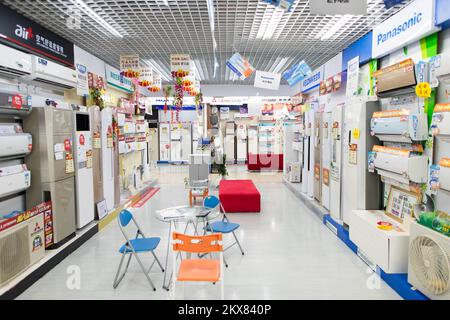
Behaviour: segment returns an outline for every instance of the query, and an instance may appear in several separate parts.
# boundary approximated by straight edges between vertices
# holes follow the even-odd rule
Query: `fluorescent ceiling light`
[[[71,2],[75,5],[76,5],[81,9],[89,16],[94,20],[104,27],[106,29],[113,34],[118,37],[123,38],[123,35],[113,27],[95,12],[84,2],[81,0],[71,0]]]
[[[290,58],[286,57],[281,59],[279,58],[277,58],[277,59],[272,67],[271,66],[270,72],[275,73],[280,73],[283,69],[289,60],[289,59]]]
[[[196,72],[198,76],[200,81],[202,81],[206,80],[205,77],[205,73],[204,75],[203,69],[199,60],[193,60],[193,63],[195,68],[197,72]]]
[[[207,6],[209,19],[210,23],[211,30],[214,34],[215,28],[215,16],[214,9],[215,11],[214,5],[214,1],[212,0],[207,0]]]
[[[153,70],[158,72],[161,76],[161,77],[167,81],[170,81],[170,75],[158,64],[157,64],[155,60],[151,59],[152,60],[147,60],[145,61]]]
[[[164,4],[164,5],[169,6],[168,0],[162,0]]]
[[[331,39],[333,36],[341,30],[353,16],[354,15],[344,15],[327,31],[321,36],[321,40],[323,41]]]

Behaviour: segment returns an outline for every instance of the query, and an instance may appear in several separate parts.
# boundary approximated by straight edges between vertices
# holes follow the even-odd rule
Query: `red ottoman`
[[[252,180],[221,180],[219,188],[219,197],[222,204],[226,213],[255,212],[261,212],[261,196],[258,190],[254,184]]]

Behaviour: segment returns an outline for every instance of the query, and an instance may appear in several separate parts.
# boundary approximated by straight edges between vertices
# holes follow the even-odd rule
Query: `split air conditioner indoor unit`
[[[414,93],[417,83],[415,65],[412,59],[408,59],[401,62],[376,71],[374,75],[377,81],[377,93],[380,98],[387,98],[395,96]]]
[[[30,98],[24,95],[20,94],[14,94],[6,92],[0,92],[0,114],[12,115],[22,117],[27,116],[31,112],[32,108]]]
[[[31,76],[31,80],[53,86],[65,89],[74,89],[77,85],[77,74],[75,70],[63,66],[43,58],[35,56],[32,57],[33,72]]]
[[[450,136],[450,104],[439,104],[435,106],[432,123],[431,127],[431,131],[434,136]]]
[[[25,165],[18,165],[14,166],[0,168],[0,198],[1,198],[24,191],[31,186],[31,173]]]
[[[411,143],[415,141],[424,141],[428,139],[428,119],[426,114],[413,114],[408,110],[390,110],[388,111],[375,112],[371,120],[371,134],[376,136],[380,141],[401,142]]]
[[[442,54],[437,57],[436,61],[440,62],[436,63],[434,71],[435,75],[439,81],[446,84],[450,84],[450,53],[444,53],[446,54]]]
[[[0,44],[0,75],[10,78],[14,78],[32,74],[32,63],[30,55],[4,45]]]
[[[389,179],[393,179],[404,184],[409,184],[410,182],[421,183],[426,183],[428,178],[427,176],[428,172],[428,158],[423,155],[419,155],[414,152],[405,149],[394,148],[379,146],[375,146],[373,150],[376,154],[374,162],[375,168],[377,170],[378,174]]]
[[[32,147],[32,135],[25,133],[19,134],[0,134],[0,158],[8,158],[13,157],[24,156],[28,155],[31,151]]]

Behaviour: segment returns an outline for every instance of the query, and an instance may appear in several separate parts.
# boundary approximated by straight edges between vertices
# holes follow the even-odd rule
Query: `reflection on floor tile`
[[[243,225],[237,234],[242,241],[246,255],[242,256],[237,248],[233,248],[225,254],[230,266],[225,272],[225,298],[238,300],[247,299],[401,299],[398,295],[382,281],[371,274],[366,265],[327,229],[316,216],[305,207],[282,183],[281,174],[267,174],[247,173],[244,167],[232,166],[228,179],[253,179],[262,195],[262,214],[229,214],[232,220]],[[115,221],[73,253],[18,298],[23,299],[170,299],[169,293],[161,289],[164,275],[155,268],[150,275],[158,290],[154,293],[134,260],[129,271],[117,290],[113,290],[112,283],[120,258],[117,250],[124,242],[118,226]],[[153,215],[156,210],[168,207],[188,204],[188,199],[183,180],[189,174],[186,167],[167,167],[155,170],[154,175],[158,177],[162,189],[148,204],[136,212],[136,218],[148,236],[158,236],[163,239],[156,253],[163,261],[168,239],[168,225],[155,219]],[[183,295],[182,285],[177,286],[177,298],[196,299],[219,299],[220,287],[208,284],[187,284]],[[74,279],[74,270],[80,272],[80,289],[76,288],[77,283]],[[143,261],[147,266],[152,262],[151,257],[143,255]]]

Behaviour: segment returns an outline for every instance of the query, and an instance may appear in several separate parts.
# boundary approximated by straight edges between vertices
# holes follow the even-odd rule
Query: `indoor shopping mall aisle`
[[[231,168],[231,178],[237,176],[242,179],[252,176],[262,195],[262,214],[230,214],[231,219],[243,225],[238,234],[242,241],[246,255],[242,257],[236,247],[225,253],[230,266],[225,272],[225,299],[399,299],[398,295],[383,282],[372,275],[366,265],[326,228],[317,217],[304,206],[281,182],[281,175],[242,174],[239,167]],[[116,291],[111,287],[120,258],[117,250],[124,242],[116,221],[86,243],[40,280],[22,295],[21,299],[122,299],[169,299],[169,294],[162,288],[163,274],[154,268],[151,276],[158,289],[156,293],[152,291],[136,262],[132,262],[129,272]],[[136,213],[137,219],[147,236],[159,236],[163,239],[156,253],[164,261],[168,229],[168,224],[157,221],[153,215],[156,210],[168,207],[187,204],[188,198],[182,182],[188,171],[180,167],[168,167],[160,170],[161,191],[149,201],[145,207]],[[209,285],[186,285],[185,299],[216,299],[220,297],[219,287]],[[76,288],[75,275],[80,272],[80,289]],[[149,256],[143,261],[148,265],[152,261]],[[182,290],[177,290],[177,294],[182,294]]]

